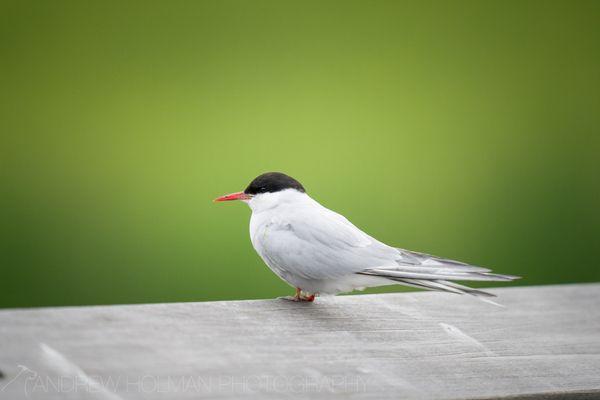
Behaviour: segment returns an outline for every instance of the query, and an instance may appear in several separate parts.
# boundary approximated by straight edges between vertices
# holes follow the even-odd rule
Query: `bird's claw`
[[[293,296],[287,296],[279,297],[279,299],[282,299],[297,302],[312,302],[316,299],[316,294],[309,294],[305,292],[304,292],[299,288],[296,289],[296,294]]]

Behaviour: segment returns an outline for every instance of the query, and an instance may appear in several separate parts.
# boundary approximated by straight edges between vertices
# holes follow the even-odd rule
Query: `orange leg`
[[[297,298],[299,302],[300,301],[313,302],[315,299],[316,295],[314,294],[304,294],[300,288],[296,288],[296,291],[295,298]]]
[[[303,299],[303,301],[311,302],[315,302],[314,301],[316,297],[316,295],[314,294],[310,294],[312,295],[307,296],[306,295]]]
[[[300,288],[296,288],[296,292],[294,296],[290,296],[280,297],[282,299],[298,302],[314,302],[315,298],[316,298],[317,294],[312,294],[305,292],[303,292]]]

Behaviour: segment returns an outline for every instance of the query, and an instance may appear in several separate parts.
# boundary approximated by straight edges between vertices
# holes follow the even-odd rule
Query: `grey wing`
[[[509,275],[496,274],[492,273],[490,269],[472,265],[458,261],[439,257],[423,253],[401,249],[397,249],[400,253],[400,258],[396,260],[397,266],[384,266],[372,268],[368,268],[363,272],[370,272],[381,276],[388,275],[392,277],[424,279],[443,279],[483,281],[511,280],[517,277]]]
[[[398,249],[402,256],[397,262],[398,266],[385,266],[373,268],[368,268],[358,273],[361,274],[383,277],[405,285],[430,290],[450,292],[460,294],[469,294],[477,296],[495,296],[489,293],[452,282],[456,280],[461,281],[511,281],[520,277],[509,275],[492,273],[489,269],[431,255],[402,249]]]
[[[357,228],[344,217],[330,210],[323,208],[298,210],[293,219],[275,227],[276,235],[271,235],[263,244],[263,255],[270,264],[284,271],[309,279],[334,279],[354,273],[382,277],[401,284],[425,289],[477,295],[490,295],[488,294],[450,281],[509,281],[519,277],[491,273],[489,269],[431,255],[392,247],[378,241]]]
[[[399,251],[376,240],[359,229],[342,216],[325,208],[307,208],[297,210],[292,219],[271,226],[269,234],[263,239],[261,253],[268,263],[278,269],[309,279],[333,279],[362,271],[369,267],[388,266],[397,265],[394,260],[400,255]]]

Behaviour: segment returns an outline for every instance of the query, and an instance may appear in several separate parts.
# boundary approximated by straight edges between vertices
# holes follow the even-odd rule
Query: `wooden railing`
[[[287,398],[317,399],[324,398],[418,399],[557,398],[600,398],[600,284],[519,287],[490,290],[498,295],[494,305],[472,297],[424,292],[320,298],[312,304],[273,300],[0,310],[0,399],[106,399]]]

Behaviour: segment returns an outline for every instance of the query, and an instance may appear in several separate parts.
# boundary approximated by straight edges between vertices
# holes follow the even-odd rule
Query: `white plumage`
[[[310,299],[312,294],[333,294],[376,286],[400,284],[426,289],[491,297],[491,294],[451,282],[451,280],[506,281],[517,278],[509,275],[491,274],[489,269],[389,246],[368,235],[339,214],[324,207],[305,193],[303,188],[298,182],[299,188],[285,188],[270,192],[264,185],[259,187],[258,193],[248,194],[251,186],[243,193],[223,197],[219,200],[241,199],[248,203],[252,211],[250,223],[250,234],[253,247],[274,273],[294,287],[302,290],[302,299]]]

